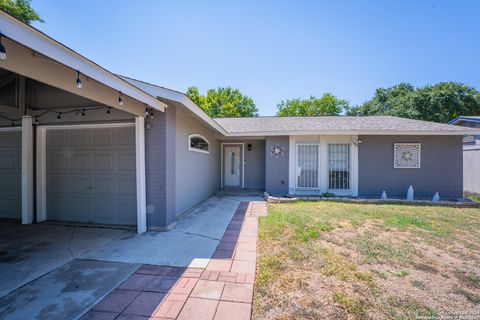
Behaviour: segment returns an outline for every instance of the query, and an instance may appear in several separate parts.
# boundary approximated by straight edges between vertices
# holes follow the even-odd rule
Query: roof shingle
[[[260,117],[238,118],[214,118],[229,134],[252,134],[257,135],[260,133],[282,133],[286,135],[293,133],[312,132],[330,132],[334,134],[370,134],[393,133],[398,132],[398,134],[429,134],[443,132],[446,134],[462,134],[473,129],[446,124],[424,121],[388,116],[321,116],[317,117]]]

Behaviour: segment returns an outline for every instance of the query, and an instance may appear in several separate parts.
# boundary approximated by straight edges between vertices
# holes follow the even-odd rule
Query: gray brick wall
[[[386,190],[388,197],[406,198],[407,188],[412,184],[415,191],[415,198],[422,198],[431,199],[435,192],[439,192],[441,199],[461,198],[463,194],[462,136],[358,136],[362,142],[359,147],[359,197],[380,197],[382,190]],[[393,163],[393,151],[394,143],[421,143],[421,169],[395,169]]]
[[[152,127],[146,131],[146,158],[147,224],[150,227],[157,227],[164,228],[171,224],[175,219],[175,116],[175,108],[169,108],[164,112],[160,112],[156,113],[155,118],[145,121]]]
[[[288,194],[289,176],[289,136],[275,136],[273,137],[267,137],[265,145],[265,188],[268,193],[274,195],[283,195]],[[271,147],[277,144],[284,148],[284,155],[280,156],[277,158],[271,154]]]

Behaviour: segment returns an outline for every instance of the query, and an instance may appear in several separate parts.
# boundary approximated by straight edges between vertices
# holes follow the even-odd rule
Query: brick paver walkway
[[[82,319],[110,320],[115,319],[130,319],[134,320],[149,319],[172,319],[219,320],[223,319],[234,320],[251,319],[252,300],[256,266],[256,250],[258,226],[258,217],[266,214],[266,203],[258,201],[253,202],[241,202],[213,256],[205,268],[184,268],[144,265],[137,270],[134,274],[88,312]]]

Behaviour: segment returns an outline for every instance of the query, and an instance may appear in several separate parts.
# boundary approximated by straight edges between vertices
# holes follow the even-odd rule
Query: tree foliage
[[[191,87],[187,89],[186,95],[211,117],[249,117],[258,116],[258,109],[251,98],[243,94],[237,89],[232,89],[231,87],[212,89],[208,90],[206,95],[201,95],[196,87]]]
[[[353,115],[360,113],[364,115],[389,115],[429,121],[441,122],[445,123],[454,118],[461,115],[480,115],[480,93],[473,88],[461,83],[451,82],[441,82],[441,83],[416,88],[410,84],[406,83],[401,83],[392,87],[386,88],[378,88],[375,93],[374,97],[361,105],[348,109],[346,114]]]
[[[30,4],[31,0],[0,0],[0,9],[1,9],[12,15],[21,21],[27,24],[31,24],[31,23],[36,21],[40,22],[44,22],[40,17],[38,13],[32,8]]]
[[[339,99],[330,93],[326,93],[320,98],[312,96],[308,99],[293,99],[280,102],[277,106],[277,116],[315,116],[338,115],[345,109],[348,107],[348,101]]]

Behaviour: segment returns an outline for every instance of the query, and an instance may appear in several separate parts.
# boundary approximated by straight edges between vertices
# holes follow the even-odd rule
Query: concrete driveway
[[[139,236],[133,231],[107,228],[62,226],[45,224],[25,226],[9,223],[0,223],[0,319],[74,319],[79,317],[124,281],[143,264],[184,267],[188,266],[205,267],[220,241],[240,202],[249,199],[259,201],[259,197],[243,196],[239,197],[226,195],[210,197],[181,218],[174,229],[169,232],[149,232]]]

